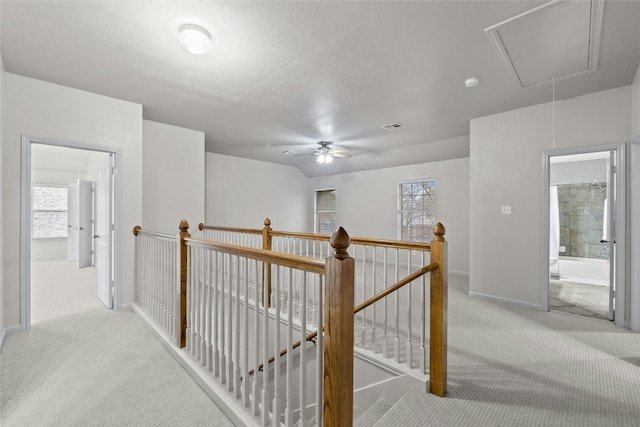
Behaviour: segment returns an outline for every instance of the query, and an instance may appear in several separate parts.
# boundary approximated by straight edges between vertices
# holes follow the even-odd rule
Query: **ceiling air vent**
[[[393,131],[405,128],[405,126],[401,124],[396,122],[397,123],[386,124],[388,125],[383,125],[382,128],[389,131]]]

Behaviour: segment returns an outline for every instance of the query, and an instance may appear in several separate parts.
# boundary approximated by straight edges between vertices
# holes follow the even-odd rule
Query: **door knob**
[[[95,239],[99,238],[99,235],[94,235],[93,238]]]

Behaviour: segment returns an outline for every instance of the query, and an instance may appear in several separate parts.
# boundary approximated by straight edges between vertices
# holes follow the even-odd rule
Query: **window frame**
[[[323,234],[319,232],[319,227],[318,214],[325,214],[329,213],[332,214],[333,224],[334,230],[336,226],[336,213],[337,209],[336,188],[323,188],[314,190],[314,234]],[[334,210],[324,210],[322,211],[318,210],[318,194],[325,192],[333,192],[334,196]]]
[[[68,185],[47,183],[32,183],[31,186],[30,220],[31,234],[31,239],[39,241],[62,240],[66,240],[68,237],[68,199],[69,195],[68,192]],[[36,236],[35,229],[35,214],[39,212],[63,212],[67,214],[65,228],[64,226],[65,236],[41,236],[43,237]],[[58,188],[66,190],[67,194],[67,205],[65,209],[34,209],[35,197],[35,188]]]
[[[404,184],[427,183],[432,183],[429,186],[433,195],[433,207],[432,212],[433,226],[436,224],[436,194],[437,196],[436,187],[436,178],[423,178],[419,179],[398,181],[397,188],[397,200],[396,198],[397,206],[397,239],[401,241],[424,243],[430,243],[433,238],[433,227],[426,234],[422,234],[421,240],[411,240],[403,239],[403,226],[402,221],[404,213],[417,212],[423,213],[429,211],[426,209],[402,209],[403,195],[402,188]]]

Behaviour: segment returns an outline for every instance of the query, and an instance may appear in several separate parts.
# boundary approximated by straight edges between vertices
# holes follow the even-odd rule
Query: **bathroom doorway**
[[[546,287],[548,309],[601,319],[616,320],[624,306],[624,280],[618,272],[624,272],[624,258],[620,251],[624,248],[624,230],[615,228],[620,223],[624,228],[624,166],[624,145],[592,147],[568,151],[564,150],[545,153],[546,177],[545,194],[548,229],[548,259],[548,271]]]

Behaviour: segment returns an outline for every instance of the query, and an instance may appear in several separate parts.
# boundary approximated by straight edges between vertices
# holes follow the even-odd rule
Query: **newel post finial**
[[[272,221],[268,218],[267,217],[264,221],[264,224],[265,228],[270,228],[271,222]]]
[[[189,228],[189,224],[187,220],[186,219],[182,219],[178,227],[181,232],[187,232]]]
[[[444,237],[446,230],[442,223],[438,222],[435,226],[433,232],[434,236],[434,240],[441,241],[445,241]]]
[[[343,227],[340,227],[335,230],[330,239],[330,243],[334,250],[334,257],[338,259],[345,259],[349,257],[347,250],[350,244],[350,237]]]

